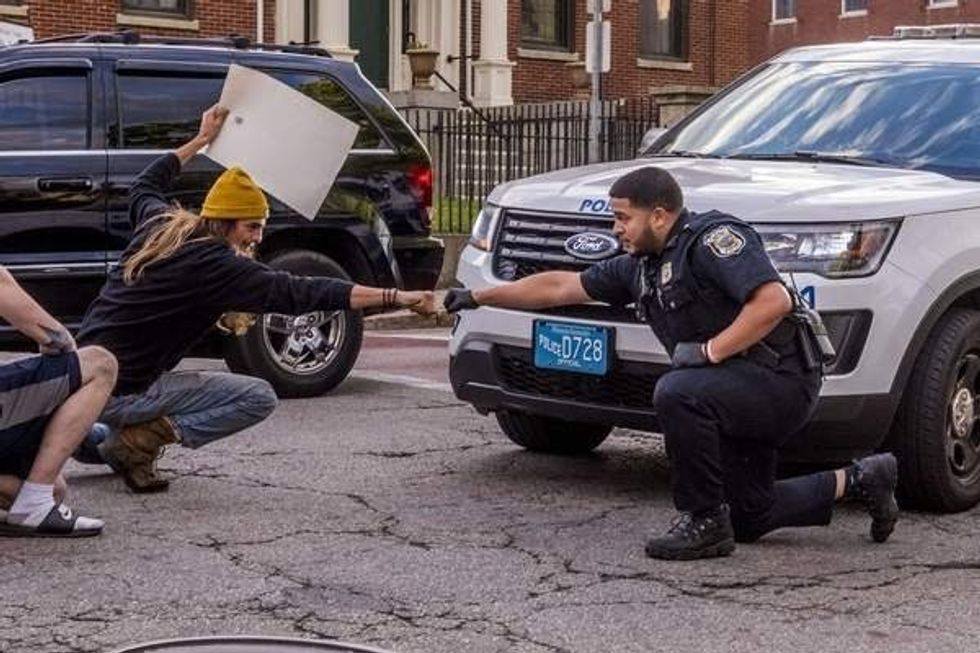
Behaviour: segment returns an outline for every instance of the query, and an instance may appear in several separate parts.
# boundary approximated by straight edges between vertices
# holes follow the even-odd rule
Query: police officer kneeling
[[[793,299],[764,250],[760,237],[749,225],[716,210],[698,215],[683,208],[682,191],[668,171],[648,166],[619,178],[610,190],[615,232],[626,254],[595,264],[581,273],[554,271],[535,274],[508,285],[474,291],[451,290],[444,303],[450,312],[486,305],[523,309],[537,309],[597,300],[622,307],[633,302],[672,357],[672,369],[659,379],[652,399],[665,436],[671,466],[674,503],[680,513],[665,535],[647,541],[646,555],[663,559],[690,559],[729,555],[737,542],[752,542],[778,527],[829,525],[835,500],[845,497],[864,499],[872,519],[870,536],[879,543],[888,539],[899,516],[894,494],[897,481],[897,462],[891,454],[870,455],[846,468],[776,481],[777,447],[806,424],[814,408],[821,383],[821,363],[814,334],[794,310]]]

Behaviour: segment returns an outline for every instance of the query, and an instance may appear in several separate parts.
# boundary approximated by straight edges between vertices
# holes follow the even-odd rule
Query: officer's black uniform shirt
[[[656,335],[670,354],[678,342],[705,342],[731,324],[754,290],[767,282],[780,281],[780,277],[765,251],[761,238],[751,227],[730,215],[715,211],[699,214],[683,210],[669,233],[662,253],[637,257],[626,254],[595,264],[581,274],[581,283],[591,299],[618,306],[636,303],[638,314],[648,322]]]

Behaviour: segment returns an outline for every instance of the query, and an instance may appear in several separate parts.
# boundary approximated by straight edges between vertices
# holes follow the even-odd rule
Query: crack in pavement
[[[409,458],[424,455],[446,453],[458,452],[462,453],[474,449],[478,449],[493,445],[493,442],[488,441],[474,444],[464,444],[450,447],[440,448],[431,448],[414,451],[371,451],[353,452],[352,456],[368,457],[391,458]]]
[[[314,494],[318,496],[329,496],[342,493],[324,492],[313,487],[300,486],[268,481],[241,474],[232,474],[218,471],[212,466],[200,466],[193,469],[182,469],[160,468],[178,479],[183,478],[201,478],[221,481],[234,486],[250,488],[273,489]]]
[[[960,560],[901,564],[845,569],[828,573],[794,575],[778,574],[749,579],[708,578],[697,582],[681,578],[665,578],[656,571],[614,572],[576,569],[572,559],[521,546],[516,535],[508,529],[503,540],[476,546],[480,548],[513,550],[528,557],[536,567],[559,567],[542,574],[527,595],[531,615],[566,608],[630,605],[654,606],[673,601],[680,596],[781,613],[802,621],[846,616],[893,613],[915,604],[910,600],[876,608],[863,608],[846,604],[850,596],[838,596],[789,605],[739,595],[766,590],[778,596],[823,588],[863,593],[893,586],[925,574],[980,570],[980,560]],[[485,610],[486,606],[477,603],[423,608],[406,604],[405,600],[371,594],[352,587],[339,587],[321,583],[276,565],[249,560],[246,552],[236,552],[228,549],[273,544],[292,537],[322,535],[324,531],[304,528],[261,539],[230,541],[209,534],[206,542],[189,542],[193,546],[211,549],[240,569],[288,582],[293,587],[328,594],[337,592],[363,597],[382,607],[371,610],[367,620],[363,613],[350,618],[324,616],[313,609],[301,609],[301,597],[289,597],[288,586],[269,590],[246,603],[229,604],[230,609],[286,621],[296,633],[332,638],[351,630],[356,637],[382,643],[391,641],[391,634],[383,631],[401,626],[419,632],[469,632],[499,636],[512,644],[532,646],[557,653],[568,653],[562,646],[533,637],[517,625],[495,616],[466,614],[468,609]],[[573,600],[544,605],[542,601],[573,589],[582,590],[609,582],[636,581],[657,583],[671,591],[663,600]],[[52,645],[76,653],[90,653],[98,649],[79,643],[79,635],[37,633],[15,639],[0,637],[0,650],[8,650],[3,644],[30,645],[35,651]],[[89,609],[64,617],[70,623],[105,626],[116,622],[123,614],[122,610]],[[340,531],[375,536],[378,532],[412,545],[413,537],[393,532],[400,520],[388,515],[376,529]],[[368,510],[383,514],[370,500],[358,494],[344,494]],[[933,631],[932,627],[903,616],[901,623],[907,627]],[[591,578],[593,582],[566,585],[560,575]],[[27,606],[5,606],[8,619],[29,610]],[[854,577],[896,572],[905,575],[877,580]],[[942,630],[976,642],[976,633]],[[575,522],[564,520],[548,525],[557,532]],[[542,528],[541,523],[520,525],[515,528]],[[596,521],[605,515],[597,513],[582,521]],[[219,617],[225,615],[215,606]]]
[[[460,401],[454,402],[420,403],[396,406],[380,406],[363,409],[365,413],[372,414],[393,412],[402,413],[408,410],[436,410],[462,408],[470,409],[470,404]]]
[[[514,643],[526,643],[551,651],[565,653],[566,649],[531,637],[514,629],[509,623],[487,617],[473,618],[458,614],[451,608],[434,615],[424,611],[420,614],[391,599],[372,595],[351,587],[345,587],[341,590],[356,596],[363,596],[386,607],[380,610],[376,609],[371,612],[415,629],[433,628],[450,631],[485,626],[475,630],[479,633],[489,627],[498,629],[500,636]],[[310,578],[289,571],[278,565],[247,560],[245,553],[233,553],[229,548],[267,544],[302,535],[322,535],[324,531],[299,529],[271,538],[233,542],[209,534],[207,542],[191,542],[192,545],[212,550],[237,568],[269,578],[284,580],[299,588],[326,592],[339,588],[323,585]],[[300,615],[287,618],[297,632],[323,636],[334,636],[334,626],[327,632],[311,623],[313,621],[335,625],[348,625],[356,628],[355,635],[360,638],[370,636],[375,629],[389,625],[384,623],[365,624],[361,615],[356,622],[340,619],[328,619],[309,610]],[[392,537],[410,546],[417,546],[430,551],[433,545],[393,531],[399,522],[394,516],[387,516],[376,529],[338,531],[363,535]],[[507,540],[484,548],[515,550],[531,558],[535,565],[556,565],[551,554],[516,547],[512,535]],[[262,600],[254,602],[251,609],[283,619],[284,612],[296,607],[281,590],[274,590],[279,599],[272,605],[263,604]],[[367,508],[377,511],[367,500],[358,495],[352,495]],[[457,622],[449,625],[433,625],[432,618]],[[560,572],[554,571],[544,575],[538,582],[546,582],[549,577]]]
[[[980,635],[976,632],[966,631],[958,629],[950,629],[946,623],[940,627],[914,621],[909,618],[901,618],[897,621],[901,626],[933,633],[940,633],[944,635],[953,634],[966,639],[980,642]],[[916,603],[916,601],[909,600],[908,604]]]
[[[664,577],[652,571],[614,572],[576,569],[571,559],[521,546],[513,530],[550,528],[555,532],[608,518],[611,513],[635,507],[631,505],[609,507],[583,519],[541,523],[519,523],[502,530],[505,540],[476,543],[466,541],[461,543],[478,548],[514,551],[529,559],[535,567],[554,567],[540,575],[525,595],[529,601],[552,598],[560,594],[613,582],[630,581],[653,582],[672,592],[672,596],[680,596],[758,609],[766,609],[790,615],[828,618],[838,616],[896,611],[901,604],[872,609],[851,608],[838,598],[805,601],[796,606],[752,596],[754,592],[769,591],[776,597],[822,588],[862,593],[872,592],[904,583],[923,574],[951,571],[980,571],[980,561],[951,561],[932,563],[911,563],[807,575],[768,575],[752,579],[691,581]],[[382,519],[375,527],[356,529],[300,529],[261,540],[229,541],[208,534],[209,542],[190,542],[196,546],[213,549],[236,567],[271,578],[280,578],[301,587],[319,587],[313,580],[287,571],[276,565],[249,561],[244,553],[232,553],[228,548],[264,545],[303,535],[350,535],[387,538],[428,551],[439,548],[435,544],[398,531],[402,522],[394,515],[384,513],[363,496],[355,493],[340,493]],[[854,582],[854,575],[886,574],[898,574],[878,581]],[[592,582],[569,584],[561,575],[588,577]],[[594,603],[574,601],[562,605],[590,605]]]
[[[789,593],[817,588],[842,589],[862,593],[887,588],[913,579],[923,574],[954,570],[971,570],[980,569],[980,562],[948,562],[944,563],[919,563],[903,565],[890,565],[876,568],[844,570],[832,573],[796,576],[788,575],[763,576],[752,580],[691,582],[659,576],[652,572],[617,573],[605,571],[598,573],[597,585],[611,582],[630,581],[646,581],[658,584],[682,596],[715,602],[721,602],[740,607],[765,608],[792,615],[818,616],[812,613],[822,614],[826,618],[859,614],[888,613],[901,606],[881,606],[869,609],[840,608],[840,597],[794,605],[734,596],[725,592],[729,590],[771,590],[775,596],[783,596]],[[906,573],[906,575],[858,585],[841,585],[838,581],[854,574],[872,574],[886,572]],[[597,572],[577,570],[569,567],[569,573],[595,574]]]
[[[397,625],[402,625],[410,629],[424,632],[434,630],[445,632],[470,632],[483,635],[487,634],[502,638],[513,644],[529,644],[554,653],[572,653],[569,649],[535,638],[504,621],[488,617],[468,616],[459,613],[457,609],[451,606],[433,614],[426,611],[416,612],[393,606],[386,610],[381,610],[373,613],[386,618],[380,622],[366,623],[362,620],[354,622],[350,620],[316,617],[318,623],[348,625],[354,628],[353,635],[357,640],[383,646],[391,637],[381,637],[377,631]],[[309,633],[321,637],[332,631],[322,631],[311,624],[307,626]]]

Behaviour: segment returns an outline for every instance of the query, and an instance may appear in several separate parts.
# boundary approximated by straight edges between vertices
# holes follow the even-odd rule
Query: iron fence
[[[567,101],[542,104],[529,104],[481,109],[479,113],[467,108],[453,109],[403,108],[403,115],[427,146],[432,157],[434,172],[433,229],[445,233],[467,233],[484,199],[496,185],[514,179],[588,163],[589,143],[590,105],[588,101]],[[602,101],[599,105],[599,161],[617,161],[634,157],[643,135],[650,128],[659,124],[659,108],[651,97],[634,99]]]

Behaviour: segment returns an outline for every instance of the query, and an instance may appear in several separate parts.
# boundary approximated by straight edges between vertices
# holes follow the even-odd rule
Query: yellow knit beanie
[[[235,220],[244,219],[268,219],[269,209],[267,200],[261,189],[241,167],[235,166],[222,173],[209,190],[200,213],[202,218]]]

